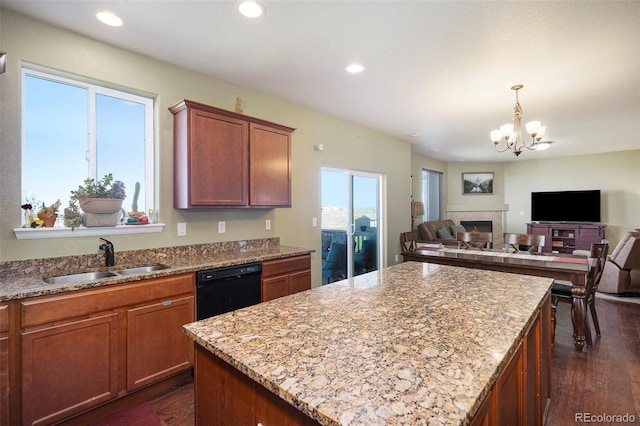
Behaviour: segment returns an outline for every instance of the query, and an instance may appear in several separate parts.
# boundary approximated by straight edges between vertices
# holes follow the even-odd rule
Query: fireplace
[[[493,225],[492,221],[488,220],[469,220],[467,221],[460,221],[460,223],[467,231],[480,232],[493,232]]]

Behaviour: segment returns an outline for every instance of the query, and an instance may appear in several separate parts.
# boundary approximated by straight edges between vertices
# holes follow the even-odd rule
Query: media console
[[[600,242],[605,236],[605,229],[606,225],[598,224],[572,223],[527,223],[527,233],[545,235],[545,244],[543,252],[571,253],[575,250],[590,250],[591,244]]]

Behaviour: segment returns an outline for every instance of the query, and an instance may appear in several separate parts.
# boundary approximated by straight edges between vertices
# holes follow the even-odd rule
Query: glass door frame
[[[347,228],[347,278],[352,278],[354,275],[354,244],[355,224],[353,196],[353,177],[360,177],[371,178],[376,180],[376,234],[377,238],[376,251],[376,271],[382,268],[384,236],[384,219],[382,207],[383,193],[383,174],[333,166],[323,165],[321,168],[321,173],[325,171],[337,173],[341,173],[347,175],[348,205],[347,204],[348,218],[348,223],[345,224]],[[321,207],[324,207],[323,202],[321,198]]]

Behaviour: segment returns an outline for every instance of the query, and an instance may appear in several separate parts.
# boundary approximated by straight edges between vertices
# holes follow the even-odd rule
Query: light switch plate
[[[225,233],[226,231],[226,225],[225,221],[219,221],[218,224],[218,233]]]
[[[186,227],[186,223],[177,223],[177,235],[180,236],[186,236],[187,232]]]
[[[265,223],[266,229],[266,230],[270,230],[271,228],[271,220],[267,219]]]

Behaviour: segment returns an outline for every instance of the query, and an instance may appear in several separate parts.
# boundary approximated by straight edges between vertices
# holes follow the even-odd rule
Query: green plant
[[[81,225],[82,221],[82,217],[77,205],[74,200],[69,200],[69,206],[64,209],[64,225],[71,228],[73,230]]]
[[[61,201],[58,199],[57,201],[50,206],[47,207],[44,203],[38,212],[38,215],[42,214],[43,215],[48,218],[53,218],[57,216],[58,210],[61,205]]]
[[[138,210],[138,205],[137,203],[140,191],[140,183],[138,182],[136,182],[134,192],[132,206],[132,210],[133,212],[137,212]]]
[[[83,185],[79,186],[77,190],[71,190],[71,199],[73,201],[86,198],[105,198],[122,199],[126,198],[124,182],[120,181],[114,181],[111,173],[104,176],[101,180],[96,181],[92,178],[86,178]]]

